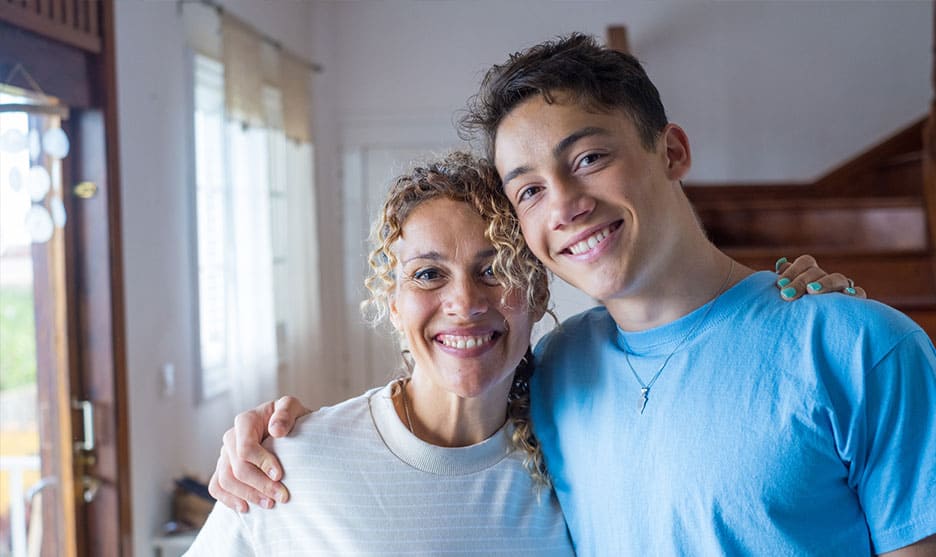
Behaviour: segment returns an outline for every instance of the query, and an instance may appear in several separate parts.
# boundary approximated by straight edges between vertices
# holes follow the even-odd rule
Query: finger
[[[836,291],[840,291],[847,295],[857,298],[863,299],[867,299],[867,294],[864,288],[854,285],[854,281],[839,274],[839,277],[836,283],[837,286],[845,285]]]
[[[269,419],[268,428],[271,436],[276,437],[282,437],[291,432],[298,418],[311,412],[309,409],[305,408],[297,398],[290,396],[283,396],[275,402],[273,412]]]
[[[266,508],[272,508],[275,496],[269,496],[259,490],[269,480],[265,478],[260,480],[242,467],[253,467],[253,465],[238,458],[236,450],[236,437],[233,429],[229,429],[223,437],[223,445],[216,469],[212,479],[217,483],[219,492]],[[235,465],[241,466],[240,471],[235,471]],[[262,473],[256,470],[255,474],[262,477]]]
[[[285,503],[289,496],[283,485],[277,481],[283,477],[283,471],[279,462],[275,455],[260,444],[260,434],[250,425],[260,419],[258,415],[247,412],[238,415],[233,433],[225,435],[225,446],[231,465],[234,480],[260,492],[266,497]]]
[[[797,257],[792,263],[777,265],[779,279],[787,278],[791,283],[797,276],[802,274],[811,268],[819,268],[815,259],[808,254]],[[786,258],[781,258],[778,262],[782,260]]]
[[[811,295],[838,292],[846,293],[850,295],[856,295],[858,290],[854,288],[854,283],[849,279],[840,273],[831,273],[806,284],[806,293]]]
[[[797,299],[807,292],[807,285],[813,284],[820,285],[817,281],[827,275],[824,271],[818,267],[812,266],[797,275],[782,287],[780,293],[782,298],[788,301],[792,301]],[[778,286],[782,285],[784,277],[777,281]]]
[[[251,410],[238,414],[235,419],[233,451],[231,455],[231,463],[243,467],[242,461],[247,461],[257,467],[272,480],[279,480],[283,475],[277,458],[261,446],[261,442],[268,436],[267,425],[270,416],[273,412],[273,402],[271,401]],[[225,446],[231,445],[226,438]],[[238,476],[243,482],[246,478]],[[239,468],[235,468],[236,475]],[[257,484],[253,487],[261,488]]]
[[[288,492],[283,484],[271,480],[252,463],[247,461],[238,459],[231,462],[231,474],[219,473],[219,483],[222,488],[236,496],[246,499],[264,508],[272,508],[276,502],[284,503],[288,501]]]
[[[219,483],[218,475],[220,470],[227,466],[223,456],[219,458],[216,471],[213,473],[209,482],[209,491],[210,495],[223,504],[231,509],[241,513],[247,512],[248,508],[247,501],[222,488]]]
[[[805,273],[808,269],[819,269],[819,277],[825,274],[818,266],[814,258],[808,255],[800,255],[794,262],[789,263],[785,257],[780,258],[775,264],[775,268],[778,273],[778,278],[776,282],[777,287],[781,289],[781,297],[786,300],[791,301],[799,298],[804,292],[805,283],[799,284],[793,284],[794,280]]]

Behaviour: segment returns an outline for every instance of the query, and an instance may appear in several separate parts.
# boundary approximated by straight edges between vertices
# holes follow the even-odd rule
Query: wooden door
[[[29,553],[41,546],[41,555],[129,555],[131,551],[127,433],[122,281],[120,259],[119,209],[112,17],[112,1],[70,3],[53,0],[40,6],[0,2],[0,80],[45,104],[56,101],[68,116],[60,123],[71,143],[69,155],[60,162],[60,196],[66,219],[48,242],[33,245],[28,256],[32,267],[32,309],[35,323],[36,405],[40,481],[33,486],[22,482],[19,496],[30,495],[32,506],[27,512]],[[29,125],[48,126],[48,114],[29,108]],[[0,530],[12,531],[12,519],[5,523],[0,508]],[[31,166],[49,161],[30,160]]]

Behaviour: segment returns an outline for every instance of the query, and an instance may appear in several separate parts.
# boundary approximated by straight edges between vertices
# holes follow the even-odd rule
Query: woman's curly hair
[[[398,177],[392,185],[372,229],[370,239],[372,248],[368,257],[370,271],[365,283],[370,297],[360,305],[365,316],[374,326],[388,319],[390,297],[395,289],[398,260],[393,251],[393,245],[401,237],[404,224],[414,209],[426,201],[442,198],[469,204],[488,224],[484,235],[495,248],[496,254],[492,265],[495,276],[504,287],[504,301],[515,292],[523,294],[512,299],[521,299],[531,313],[552,313],[549,309],[548,275],[545,268],[527,247],[511,205],[502,190],[500,180],[493,165],[468,153],[455,151],[438,160],[414,167],[411,171]],[[514,381],[508,397],[508,418],[514,427],[512,439],[514,446],[525,453],[524,464],[538,485],[550,485],[539,444],[533,434],[529,416],[529,379],[533,373],[532,357],[529,351],[515,372]]]

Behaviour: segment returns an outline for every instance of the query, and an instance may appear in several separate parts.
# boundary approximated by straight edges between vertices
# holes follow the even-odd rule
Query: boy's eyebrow
[[[563,153],[578,141],[586,137],[601,135],[605,136],[610,135],[610,131],[604,128],[598,127],[585,127],[570,134],[561,140],[553,147],[552,152],[554,158],[560,158]],[[530,166],[524,165],[515,168],[505,174],[502,178],[502,184],[506,185],[516,177],[532,170]]]
[[[570,134],[558,142],[554,147],[552,151],[554,158],[558,158],[575,143],[583,138],[598,135],[608,136],[611,133],[606,129],[598,127],[585,127]]]

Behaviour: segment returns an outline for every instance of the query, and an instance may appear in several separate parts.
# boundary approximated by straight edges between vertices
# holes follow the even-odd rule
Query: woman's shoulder
[[[287,436],[280,438],[269,438],[262,444],[278,455],[287,456],[294,452],[303,452],[311,446],[320,447],[333,447],[357,443],[366,438],[370,438],[374,432],[373,421],[370,416],[368,401],[371,395],[383,388],[379,387],[368,391],[360,395],[331,406],[323,407],[298,419],[293,429]]]

